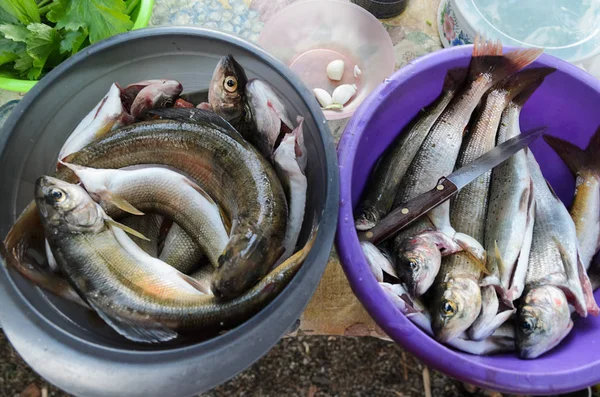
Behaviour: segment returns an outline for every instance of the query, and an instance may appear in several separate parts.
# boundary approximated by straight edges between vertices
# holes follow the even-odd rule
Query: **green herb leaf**
[[[60,52],[64,54],[64,53],[68,53],[75,54],[79,49],[89,34],[85,31],[79,30],[74,31],[68,31],[64,34],[64,38],[61,42],[60,47]]]
[[[33,59],[33,66],[42,70],[49,56],[54,52],[58,52],[60,47],[61,37],[56,29],[44,24],[33,23],[28,25],[27,28],[30,32],[26,40],[27,48],[27,52]]]
[[[120,33],[128,31],[133,27],[133,23],[125,12],[126,6],[124,0],[57,0],[56,5],[48,12],[47,17],[50,21],[55,22],[58,29],[63,29],[75,31],[81,28],[89,32],[90,43],[93,43]]]
[[[5,24],[0,26],[0,33],[2,33],[6,39],[12,40],[16,42],[25,42],[29,32],[26,26],[20,25]]]
[[[18,43],[12,40],[4,38],[0,38],[0,65],[2,65],[13,61],[18,58],[18,53],[24,50],[25,46],[21,43]]]
[[[21,76],[31,80],[35,80],[39,78],[42,72],[42,68],[33,66],[34,59],[25,51],[21,51],[23,52],[19,53],[14,65],[15,70],[19,72]]]
[[[37,5],[35,0],[0,0],[0,7],[5,11],[11,15],[16,18],[24,24],[28,24],[33,22],[38,23],[40,22],[40,17]]]
[[[15,24],[19,23],[19,20],[9,13],[4,9],[0,6],[0,24]]]

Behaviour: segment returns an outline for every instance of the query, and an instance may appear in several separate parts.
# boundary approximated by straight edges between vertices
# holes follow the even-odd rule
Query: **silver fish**
[[[433,103],[419,112],[414,122],[406,132],[402,133],[380,158],[372,174],[358,215],[355,222],[356,229],[362,231],[371,229],[391,210],[396,193],[404,175],[409,167],[431,128],[464,82],[466,74],[466,69],[457,69],[449,71],[445,78],[441,94]]]
[[[388,255],[368,241],[362,241],[360,244],[366,260],[378,282],[383,282],[383,272],[384,272],[396,278],[398,278],[390,257]]]
[[[470,209],[475,211],[465,213],[470,221],[465,225],[472,230],[478,240],[487,242],[486,251],[495,253],[494,257],[485,261],[488,274],[499,274],[498,263],[499,252],[507,251],[512,254],[507,245],[513,243],[517,252],[513,257],[508,257],[513,268],[527,234],[531,237],[533,228],[532,221],[533,216],[532,211],[531,180],[526,172],[524,186],[517,185],[517,189],[524,188],[511,195],[507,194],[505,188],[510,192],[510,181],[505,180],[514,174],[507,174],[510,170],[518,177],[520,170],[505,169],[506,164],[501,164],[495,185],[501,185],[500,192],[495,191],[500,197],[490,197],[490,187],[492,180],[492,171],[488,172],[460,192],[455,202],[458,207],[461,196],[466,193],[472,193]],[[487,96],[479,119],[474,126],[471,141],[479,136],[481,145],[476,156],[493,148],[498,131],[504,134],[497,139],[501,143],[512,136],[506,137],[506,129],[502,127],[501,120],[504,110],[514,98],[524,90],[528,90],[527,97],[542,83],[545,76],[556,70],[552,68],[536,68],[522,71],[511,76],[492,90]],[[475,340],[481,340],[486,338],[515,312],[512,301],[508,301],[508,307],[504,309],[500,308],[496,288],[502,291],[499,285],[485,285],[482,290],[482,301],[481,312],[469,330],[470,337]],[[498,205],[509,205],[517,206],[516,218],[495,221],[493,217],[498,210]],[[526,153],[520,150],[516,161],[524,160],[516,166],[526,166]],[[504,230],[498,232],[497,228],[504,227],[514,220],[511,231],[516,234],[509,234]],[[527,214],[531,215],[529,230],[527,228]],[[497,205],[490,210],[487,209],[490,202]],[[515,200],[517,202],[505,204],[507,199]],[[518,113],[517,111],[516,128],[518,132]],[[530,243],[525,248],[528,255]],[[517,220],[520,214],[524,222]],[[515,161],[513,156],[508,165]],[[515,241],[510,238],[520,238]],[[501,294],[502,299],[506,296]],[[501,245],[499,249],[498,241]]]
[[[205,256],[203,250],[194,239],[177,224],[173,223],[165,238],[163,248],[160,253],[159,259],[169,264],[178,270],[186,274],[189,274],[197,269],[202,262]]]
[[[293,125],[282,100],[269,84],[257,79],[251,79],[246,86],[247,108],[247,123],[253,124],[254,128],[247,132],[242,131],[243,136],[255,145],[266,158],[271,159],[276,148],[276,144],[280,136],[281,132],[292,131]],[[297,160],[301,170],[304,171],[307,163],[307,152],[305,147],[303,134],[297,135],[297,143],[299,150],[299,154]]]
[[[69,155],[76,152],[94,140],[103,136],[114,128],[119,120],[122,120],[117,127],[133,122],[133,118],[126,119],[128,115],[123,106],[121,100],[121,92],[119,88],[116,84],[112,84],[107,94],[103,98],[82,120],[67,139],[63,145],[59,153],[59,160],[64,159]]]
[[[175,100],[182,91],[183,87],[178,81],[172,80],[160,80],[159,82],[150,84],[140,90],[132,103],[130,112],[131,116],[137,119],[145,114],[148,110],[165,107],[175,102]]]
[[[206,192],[185,176],[165,168],[151,167],[128,170],[110,169],[95,169],[76,165],[64,164],[73,170],[87,191],[113,217],[117,209],[138,215],[147,212],[156,212],[174,219],[195,241],[203,250],[214,266],[218,268],[218,261],[229,241],[229,236],[223,222],[219,208]]]
[[[523,290],[533,232],[535,205],[533,187],[527,162],[526,149],[517,153],[493,170],[485,236],[485,245],[488,253],[487,268],[490,274],[482,280],[482,286],[496,286],[498,292],[507,305],[521,296]],[[503,114],[498,134],[497,145],[520,134],[519,120],[521,108],[537,87],[533,85],[508,105]]]
[[[582,263],[587,270],[594,255],[600,248],[600,127],[589,141],[587,148],[583,150],[569,142],[553,136],[543,136],[546,141],[564,161],[572,172],[576,179],[576,187],[574,199],[570,211],[576,227],[577,235],[580,245],[580,254]]]
[[[454,97],[436,121],[405,175],[396,196],[395,207],[435,187],[441,176],[450,174],[453,170],[460,150],[463,134],[473,112],[483,96],[490,88],[506,77],[533,62],[541,54],[540,50],[527,50],[515,51],[503,56],[500,43],[485,42],[478,38],[475,42],[467,80],[464,87]],[[403,239],[412,237],[428,229],[434,228],[447,234],[456,241],[456,231],[450,226],[449,211],[450,202],[446,202],[428,213],[429,222],[425,220],[418,221],[413,227],[398,235],[395,240],[396,253],[399,257],[398,264],[410,262],[401,258],[404,253],[398,249],[402,246]],[[430,271],[437,272],[440,266],[437,257],[431,257],[425,267]],[[469,246],[473,239],[460,242],[460,246],[469,251],[480,251],[482,248]]]
[[[276,265],[280,264],[294,253],[297,241],[301,230],[304,217],[307,189],[307,179],[300,167],[298,161],[298,153],[301,153],[298,143],[298,138],[302,133],[303,119],[301,118],[295,130],[291,133],[285,135],[273,156],[275,168],[285,190],[288,201],[288,218],[286,234],[283,243],[285,251],[281,258],[276,263]]]
[[[572,326],[568,304],[572,304],[580,315],[585,316],[589,313],[597,315],[599,311],[593,296],[591,286],[578,254],[578,244],[575,226],[567,210],[546,181],[537,162],[532,153],[528,150],[528,163],[534,185],[536,208],[532,247],[530,252],[528,269],[525,281],[525,291],[517,311],[518,321],[517,335],[519,355],[523,358],[534,358],[553,348],[567,335]]]
[[[448,345],[458,350],[475,355],[489,355],[515,351],[515,342],[516,338],[514,325],[507,323],[495,330],[493,334],[484,340],[480,341],[474,341],[469,339],[465,332],[455,338],[447,342]],[[429,335],[433,335],[431,317],[423,304],[416,299],[412,298],[405,288],[400,284],[395,284],[379,283],[392,303],[408,318],[420,328]]]

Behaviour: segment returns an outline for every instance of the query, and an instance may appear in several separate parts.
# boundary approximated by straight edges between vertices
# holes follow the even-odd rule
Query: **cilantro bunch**
[[[134,25],[129,15],[141,0],[0,0],[0,73],[36,81],[46,72],[83,48],[90,44],[131,29]]]

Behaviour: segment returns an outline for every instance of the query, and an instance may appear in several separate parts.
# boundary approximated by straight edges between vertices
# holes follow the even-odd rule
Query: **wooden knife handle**
[[[392,211],[373,228],[365,232],[359,233],[359,240],[364,241],[368,241],[376,245],[390,237],[419,218],[426,213],[451,197],[458,192],[457,186],[443,176],[438,182],[435,188],[418,196],[411,200],[398,206]]]

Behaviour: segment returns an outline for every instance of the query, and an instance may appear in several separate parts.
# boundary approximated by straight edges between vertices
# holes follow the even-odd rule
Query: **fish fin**
[[[365,241],[360,243],[364,254],[376,277],[380,282],[383,281],[383,276],[382,271],[398,279],[399,279],[396,271],[394,267],[387,257],[374,245],[369,242]]]
[[[205,294],[211,294],[211,290],[205,285],[185,274],[181,273],[178,276],[194,288],[199,291]]]
[[[555,286],[561,289],[565,294],[568,300],[574,307],[578,314],[586,318],[588,313],[587,308],[587,301],[584,295],[583,287],[581,284],[579,270],[579,263],[575,263],[569,258],[569,254],[564,246],[556,236],[552,236],[553,239],[559,251],[567,278],[566,283],[561,283]],[[577,255],[576,262],[581,262]]]
[[[103,200],[107,201],[114,205],[123,211],[133,215],[143,216],[145,214],[136,208],[125,199],[111,192],[107,192],[102,195]]]
[[[484,37],[478,35],[475,39],[471,62],[469,66],[469,75],[470,79],[475,80],[481,75],[486,74],[491,75],[491,83],[493,84],[502,80],[509,75],[517,71],[522,69],[537,59],[543,51],[542,49],[525,49],[513,51],[502,56],[502,45],[500,41],[487,41]]]
[[[594,316],[598,316],[600,313],[600,309],[597,304],[594,297],[593,293],[593,289],[585,268],[583,264],[579,255],[577,255],[577,265],[579,278],[579,282],[582,288],[586,306],[588,313]]]
[[[494,286],[490,286],[482,288],[481,293],[482,304],[480,314],[470,328],[468,332],[471,339],[476,341],[480,341],[485,339],[492,335],[516,310],[515,308],[504,310],[499,312],[500,304],[496,290]]]
[[[207,110],[195,108],[161,108],[157,109],[153,109],[148,112],[149,114],[160,117],[162,119],[166,119],[187,122],[193,122],[201,124],[209,124],[218,126],[224,129],[229,133],[234,132],[238,133],[231,124],[214,112]]]
[[[467,68],[455,68],[449,70],[446,75],[444,81],[443,88],[443,92],[454,91],[460,88],[465,82],[467,76],[468,70]]]
[[[196,183],[190,179],[184,176],[182,176],[183,182],[194,189],[197,192],[201,195],[214,206],[217,206],[217,204],[209,194],[202,188]]]
[[[500,251],[499,247],[497,243],[497,240],[494,240],[494,254],[496,259],[497,259],[499,266],[499,273],[501,274],[503,270],[507,269],[506,268],[506,265],[503,260],[502,255]]]
[[[152,241],[150,239],[146,237],[141,233],[131,228],[116,221],[112,219],[107,217],[104,221],[111,226],[113,226],[123,230],[123,231],[143,240],[150,241]]]
[[[45,251],[47,259],[48,265],[52,271],[57,272],[59,271],[59,267],[57,262],[52,251],[48,241],[49,240],[45,239]]]
[[[487,275],[490,274],[486,266],[487,258],[485,249],[481,245],[477,240],[465,234],[461,233],[456,233],[454,237],[455,242],[467,253],[473,258],[481,272]]]
[[[507,101],[510,101],[525,90],[529,92],[528,96],[525,100],[542,84],[546,76],[556,71],[556,68],[546,67],[539,68],[533,68],[521,71],[510,76],[500,84],[500,87],[508,92]]]
[[[128,320],[121,317],[109,315],[102,310],[93,300],[88,300],[88,303],[103,320],[118,333],[126,338],[136,342],[149,343],[156,343],[169,341],[178,337],[178,333],[156,322],[151,324],[147,324],[141,325],[135,324]]]
[[[565,163],[574,176],[579,170],[584,167],[586,160],[586,155],[584,150],[571,143],[560,138],[544,134],[543,138],[546,142],[558,155]]]

